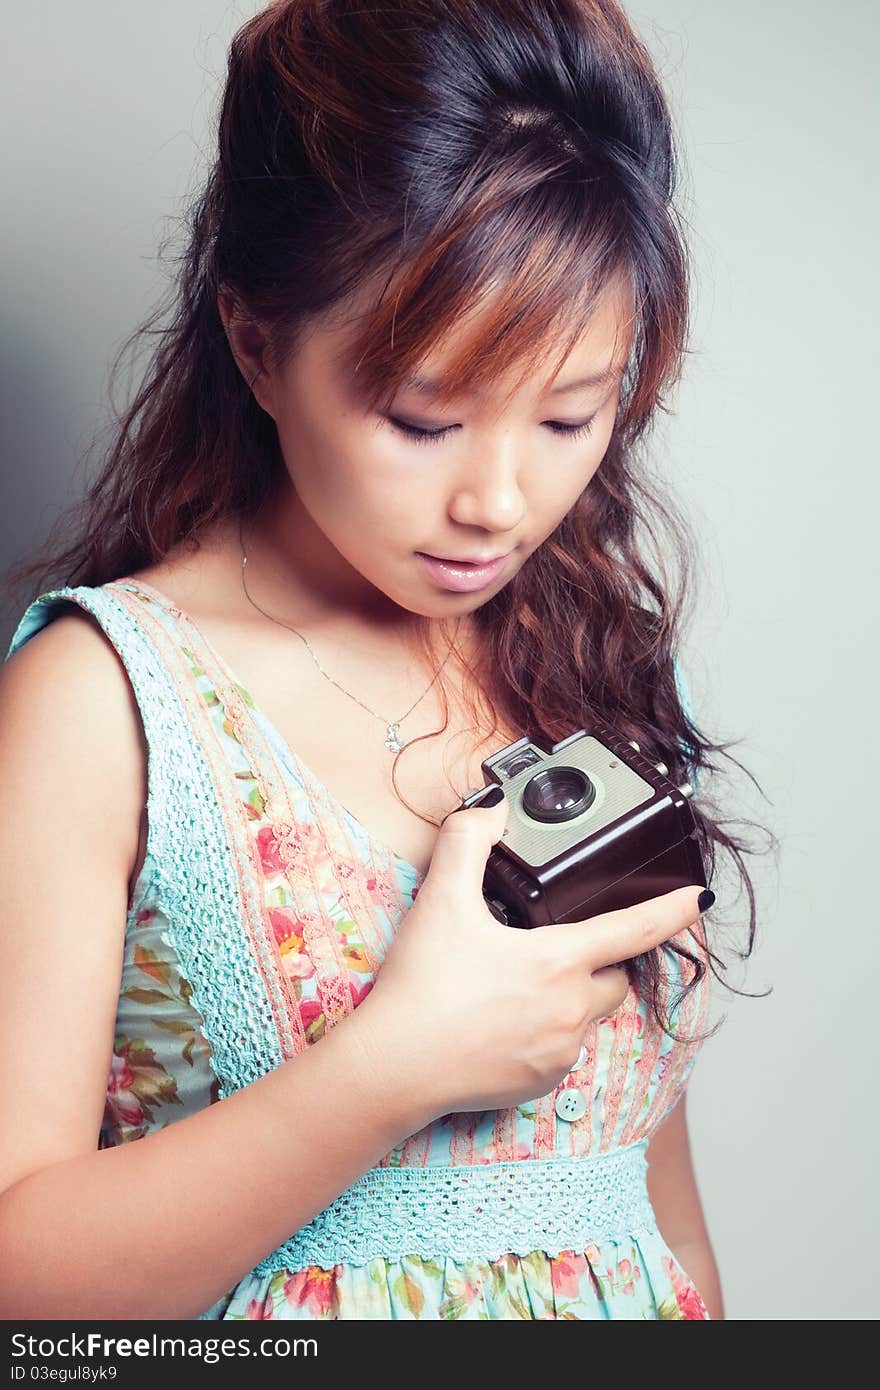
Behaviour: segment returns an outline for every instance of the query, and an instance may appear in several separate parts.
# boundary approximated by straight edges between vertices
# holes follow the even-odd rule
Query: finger
[[[583,947],[589,967],[593,970],[627,960],[652,950],[694,923],[700,916],[698,901],[703,886],[684,886],[628,908],[571,923],[557,924],[553,929],[571,934],[573,949],[579,942]]]
[[[629,977],[625,969],[619,966],[606,966],[592,972],[593,988],[593,1011],[595,1017],[604,1017],[614,1012],[623,1002],[629,991],[630,984]]]
[[[449,814],[445,819],[436,839],[428,871],[420,896],[449,888],[454,889],[459,900],[463,892],[481,899],[486,863],[493,845],[501,839],[507,822],[508,800],[504,795],[496,805],[476,804]]]

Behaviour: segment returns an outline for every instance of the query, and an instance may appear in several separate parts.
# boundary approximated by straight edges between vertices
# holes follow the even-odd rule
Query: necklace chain
[[[253,599],[247,587],[245,573],[248,557],[244,542],[242,523],[240,519],[239,533],[242,556],[241,578],[243,591],[250,604],[267,618],[297,635],[303,641],[320,673],[343,693],[360,705],[363,709],[386,726],[385,747],[392,752],[397,752],[406,746],[406,740],[402,739],[399,732],[399,726],[428,694],[443,670],[453,650],[452,646],[426,689],[405,714],[395,721],[391,722],[379,715],[356,696],[346,689],[323,669],[307,637],[291,625],[283,622],[267,612]]]

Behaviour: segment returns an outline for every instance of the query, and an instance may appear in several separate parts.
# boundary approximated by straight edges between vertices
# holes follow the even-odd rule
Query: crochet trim
[[[271,1005],[246,934],[239,929],[242,909],[241,889],[225,828],[222,802],[200,743],[199,710],[187,710],[183,697],[190,694],[187,681],[178,684],[123,603],[97,586],[64,586],[39,596],[25,612],[13,636],[7,655],[48,621],[51,606],[68,599],[94,615],[122,659],[137,699],[144,727],[148,756],[148,853],[155,866],[162,903],[170,924],[166,935],[192,988],[191,1002],[203,1021],[203,1033],[209,1045],[222,1099],[277,1067],[283,1060]]]
[[[467,1165],[372,1168],[253,1270],[258,1275],[318,1266],[328,1271],[338,1264],[363,1264],[376,1257],[394,1260],[414,1254],[427,1258],[496,1259],[507,1253],[524,1255],[539,1248],[550,1256],[658,1228],[647,1189],[647,1141],[582,1159],[550,1159]]]

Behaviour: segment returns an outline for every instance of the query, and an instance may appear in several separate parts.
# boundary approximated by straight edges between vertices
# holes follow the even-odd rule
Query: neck
[[[253,518],[233,524],[236,547],[241,533],[247,561],[243,577],[250,600],[274,618],[318,639],[344,643],[347,648],[365,655],[404,650],[415,656],[435,652],[442,661],[453,641],[463,642],[470,630],[468,615],[452,621],[428,618],[400,607],[357,572],[315,525],[290,483],[268,500]]]

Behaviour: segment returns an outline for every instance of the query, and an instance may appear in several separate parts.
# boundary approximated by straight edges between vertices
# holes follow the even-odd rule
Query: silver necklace
[[[406,740],[402,739],[399,732],[400,725],[426,696],[435,683],[448,661],[453,649],[452,645],[440,667],[426,689],[405,714],[395,721],[390,722],[365,705],[359,698],[343,687],[324,670],[307,638],[295,628],[275,618],[254,601],[248,590],[245,578],[245,570],[248,558],[244,542],[242,525],[240,519],[239,532],[242,555],[241,580],[244,593],[251,605],[272,621],[294,633],[304,642],[315,664],[322,675],[356,703],[386,726],[385,748],[395,753],[406,747]]]

